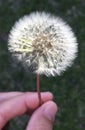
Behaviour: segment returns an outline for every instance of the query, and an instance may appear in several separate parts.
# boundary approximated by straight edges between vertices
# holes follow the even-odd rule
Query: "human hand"
[[[0,93],[0,130],[4,129],[3,128],[6,124],[6,123],[15,117],[22,115],[26,113],[29,115],[31,115],[31,117],[28,124],[26,128],[26,130],[52,130],[53,121],[57,110],[57,108],[56,104],[52,101],[53,97],[51,93],[47,92],[45,92],[41,93],[43,103],[39,108],[38,105],[39,103],[37,93],[28,92],[24,93],[26,92],[8,92],[6,93]]]

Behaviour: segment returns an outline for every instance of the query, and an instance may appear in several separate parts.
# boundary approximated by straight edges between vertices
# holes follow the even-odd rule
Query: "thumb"
[[[57,108],[56,104],[52,101],[49,101],[45,103],[34,112],[29,122],[26,130],[52,130],[53,122],[54,121],[57,110]]]

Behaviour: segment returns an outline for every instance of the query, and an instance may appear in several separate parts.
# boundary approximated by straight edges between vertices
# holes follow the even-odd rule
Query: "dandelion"
[[[9,50],[12,54],[15,57],[25,66],[27,66],[27,68],[38,75],[37,78],[37,84],[39,90],[39,74],[44,74],[47,76],[51,76],[60,75],[61,73],[61,72],[65,71],[67,67],[71,66],[72,63],[76,56],[77,50],[77,41],[75,36],[72,30],[61,18],[54,16],[51,15],[51,14],[43,12],[37,12],[33,13],[30,13],[32,14],[23,17],[17,22],[15,24],[10,32],[9,39],[9,45],[8,43]]]

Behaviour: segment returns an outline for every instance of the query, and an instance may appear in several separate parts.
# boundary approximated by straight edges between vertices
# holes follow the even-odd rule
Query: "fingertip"
[[[50,100],[48,99],[53,100],[53,94],[50,92],[41,92],[41,96],[44,98]]]
[[[56,103],[53,102],[53,101],[50,101],[46,102],[43,106],[44,112],[43,113],[45,117],[49,120],[53,122],[55,118],[56,114],[58,110],[58,108],[56,104]]]

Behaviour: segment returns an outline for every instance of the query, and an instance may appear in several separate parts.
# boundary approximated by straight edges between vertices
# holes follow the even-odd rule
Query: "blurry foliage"
[[[16,65],[16,64],[12,62],[10,53],[8,52],[7,43],[8,35],[11,28],[16,20],[17,20],[24,15],[34,11],[45,11],[50,12],[54,14],[63,18],[73,29],[77,37],[79,45],[78,55],[72,67],[68,68],[69,69],[60,76],[53,77],[49,77],[41,76],[41,81],[42,91],[51,91],[54,95],[54,99],[57,104],[58,104],[59,110],[57,117],[56,115],[56,120],[54,124],[54,130],[84,130],[85,128],[85,0],[4,0],[0,0],[0,91],[34,91],[36,90],[35,85],[36,87],[36,76],[32,74],[28,73],[26,73],[20,65]],[[19,118],[14,119],[11,123],[10,130],[12,129],[16,130],[21,129],[25,129],[27,118],[25,117],[21,117],[18,119]]]

